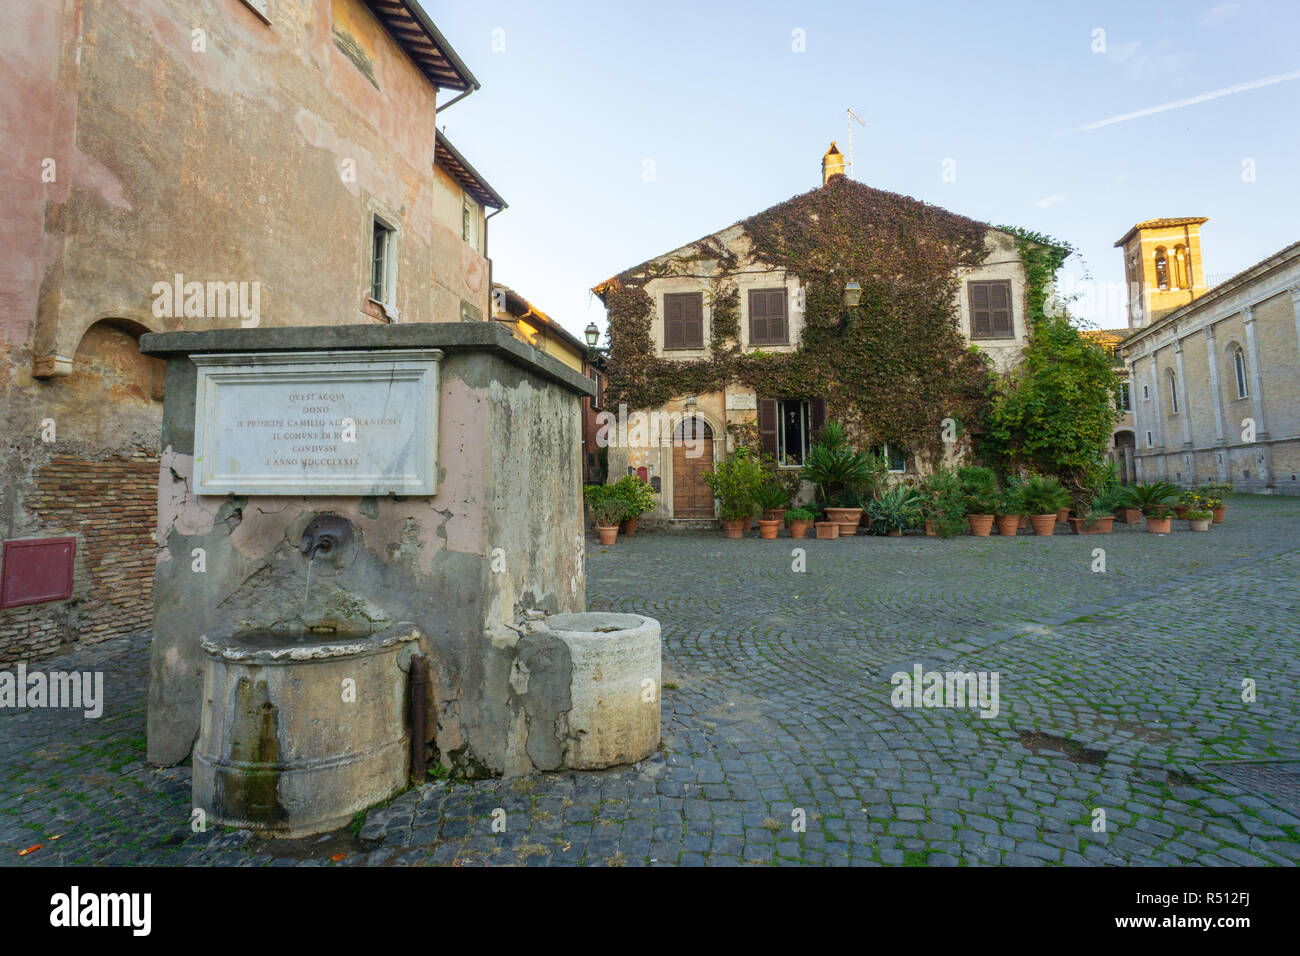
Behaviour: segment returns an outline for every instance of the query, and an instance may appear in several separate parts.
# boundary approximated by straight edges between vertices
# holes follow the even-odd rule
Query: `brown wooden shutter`
[[[981,282],[971,282],[968,286],[970,298],[971,338],[989,338],[992,334],[989,304],[989,293],[988,284]]]
[[[826,420],[826,399],[818,397],[810,399],[810,424],[811,436],[815,438],[824,425]]]
[[[766,292],[759,290],[749,290],[749,340],[751,344],[762,344],[768,341],[768,305]]]
[[[759,399],[757,403],[758,407],[758,426],[761,448],[763,453],[776,457],[778,450],[777,431],[779,423],[776,399]]]
[[[664,295],[664,347],[668,349],[684,347],[682,308],[682,297],[678,295]]]
[[[787,295],[784,289],[771,291],[768,296],[769,326],[770,341],[774,343],[783,343],[787,341],[787,324],[786,320],[787,304]]]
[[[682,332],[684,346],[688,348],[703,348],[702,302],[703,298],[702,292],[695,294],[682,296]]]
[[[1013,337],[1013,332],[1011,306],[1011,291],[1009,282],[989,283],[990,334],[996,337]]]

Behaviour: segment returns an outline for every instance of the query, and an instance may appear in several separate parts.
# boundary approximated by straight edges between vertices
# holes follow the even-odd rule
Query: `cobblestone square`
[[[266,841],[234,831],[191,832],[188,767],[155,769],[143,761],[148,636],[119,639],[31,665],[42,670],[103,670],[107,701],[101,719],[59,710],[0,710],[0,848],[6,864],[419,865],[1294,865],[1300,858],[1300,820],[1293,814],[1300,747],[1300,500],[1235,496],[1223,524],[1196,535],[1179,522],[1167,537],[1117,525],[1113,535],[975,539],[725,540],[718,534],[639,534],[610,548],[588,545],[588,607],[648,614],[662,621],[664,746],[656,758],[622,770],[468,782],[436,781],[408,791],[345,831],[301,841]],[[895,708],[890,676],[925,669],[999,674],[997,716],[969,708]],[[807,570],[794,572],[795,548],[804,549]],[[1104,549],[1105,572],[1093,571],[1096,547]],[[1243,700],[1243,682],[1253,682],[1254,700]]]

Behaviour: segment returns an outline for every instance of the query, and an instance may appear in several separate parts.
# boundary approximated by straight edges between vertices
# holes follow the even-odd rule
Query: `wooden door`
[[[714,496],[702,477],[713,469],[713,437],[709,425],[696,417],[680,423],[674,432],[672,448],[673,454],[673,518],[714,518]]]

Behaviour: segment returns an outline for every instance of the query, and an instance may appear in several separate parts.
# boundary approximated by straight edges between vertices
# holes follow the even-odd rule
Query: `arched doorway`
[[[672,446],[673,462],[673,518],[714,518],[714,496],[702,477],[713,469],[713,432],[708,423],[697,417],[683,419],[674,430]]]
[[[1135,455],[1136,445],[1134,432],[1126,430],[1117,431],[1114,437],[1114,458],[1119,467],[1119,475],[1121,483],[1126,485],[1136,480],[1135,467]]]

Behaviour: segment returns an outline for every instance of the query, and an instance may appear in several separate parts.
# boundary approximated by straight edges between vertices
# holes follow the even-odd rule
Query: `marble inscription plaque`
[[[213,495],[433,495],[436,490],[439,349],[273,353],[202,354],[190,356],[197,368],[195,419],[195,475],[197,493]]]

